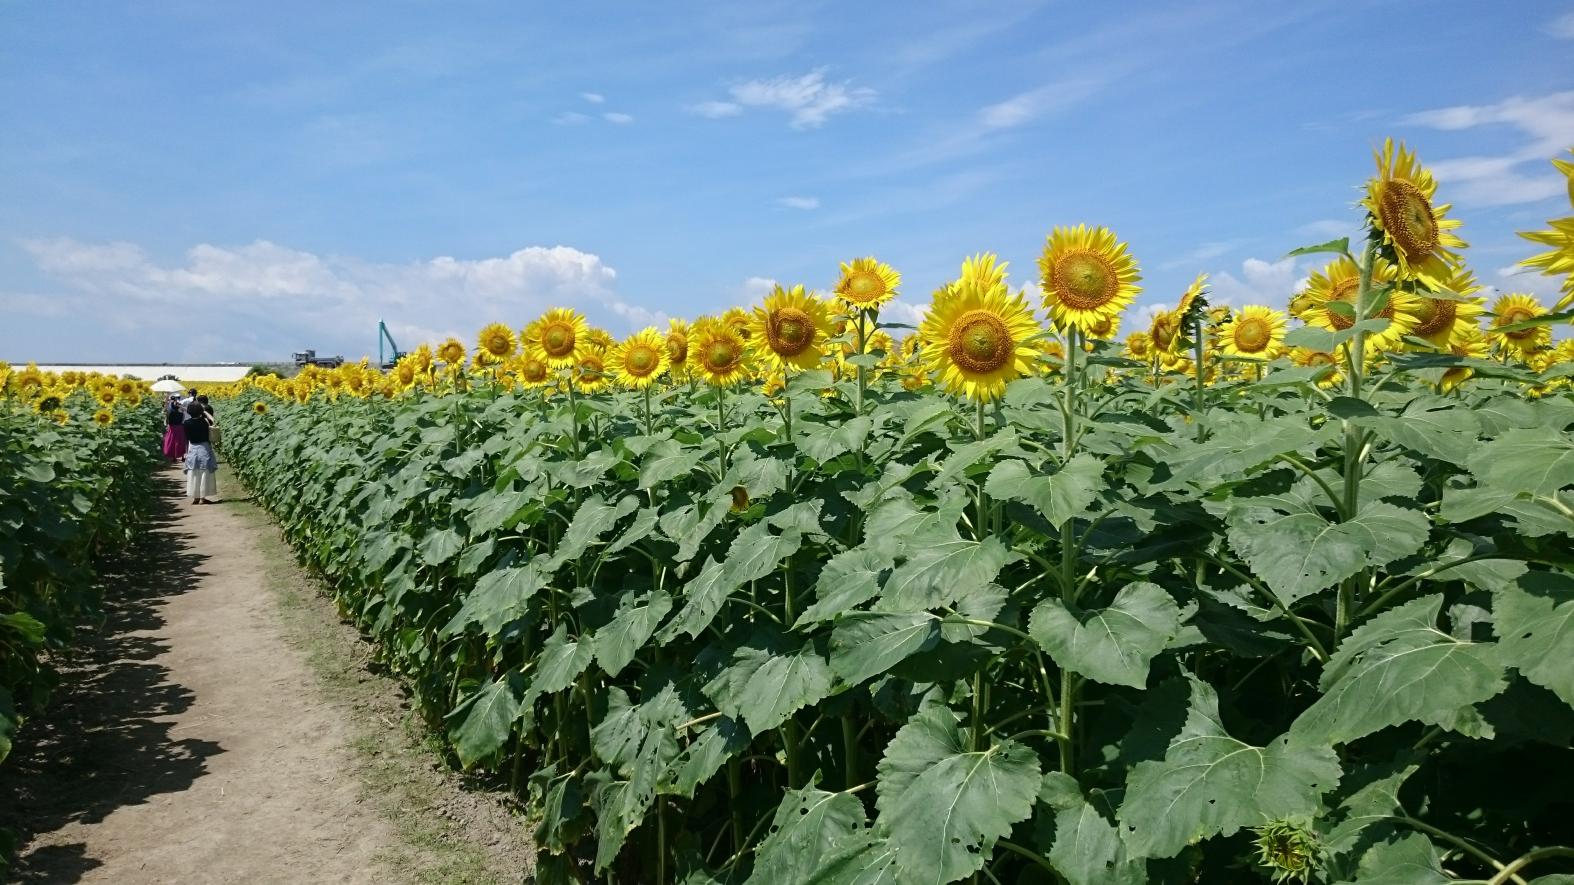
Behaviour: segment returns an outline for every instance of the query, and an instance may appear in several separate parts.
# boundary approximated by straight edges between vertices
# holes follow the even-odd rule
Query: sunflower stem
[[[725,428],[725,387],[718,384],[716,388],[717,396],[717,436],[721,470],[725,473],[727,466],[728,455],[723,436]]]
[[[645,434],[648,436],[652,434],[652,424],[651,397],[650,386],[647,384],[643,389]]]
[[[1080,383],[1077,355],[1080,349],[1079,329],[1072,325],[1067,332],[1065,375],[1063,381],[1063,438],[1064,458],[1069,461],[1074,451],[1075,443],[1077,402],[1076,398]]]
[[[855,409],[857,415],[863,415],[867,383],[866,369],[861,362],[856,366],[857,374],[857,381]],[[856,356],[861,358],[865,352],[867,338],[865,329],[868,311],[861,308],[858,315],[857,327]]]
[[[1199,443],[1206,439],[1205,405],[1206,367],[1205,329],[1202,309],[1193,306],[1193,329],[1194,368],[1196,379],[1194,394],[1194,420],[1196,424],[1196,438]]]
[[[1366,317],[1377,244],[1376,239],[1369,236],[1359,267],[1359,281],[1355,300],[1356,329],[1348,348],[1349,366],[1348,391],[1351,398],[1362,400],[1362,376],[1364,371],[1365,333],[1360,324]],[[1347,419],[1342,419],[1344,434],[1344,512],[1347,519],[1356,517],[1359,507],[1359,489],[1362,470],[1364,443],[1364,431]],[[1338,642],[1345,634],[1355,610],[1357,585],[1364,577],[1364,573],[1343,582],[1340,587],[1336,604],[1334,642]]]

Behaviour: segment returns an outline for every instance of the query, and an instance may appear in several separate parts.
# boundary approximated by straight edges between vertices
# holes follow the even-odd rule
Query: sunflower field
[[[455,760],[512,787],[529,806],[542,881],[823,883],[1568,882],[1574,862],[1574,344],[1552,341],[1574,294],[1549,308],[1521,293],[1484,303],[1432,177],[1407,149],[1386,145],[1362,203],[1368,237],[1295,250],[1329,257],[1289,308],[1212,306],[1202,277],[1146,329],[1120,337],[1123,313],[1140,290],[1139,262],[1109,229],[1057,227],[1047,238],[1031,299],[992,255],[969,258],[913,331],[880,319],[901,278],[874,258],[848,262],[828,297],[781,285],[759,306],[614,340],[571,309],[553,309],[523,329],[488,325],[473,352],[457,339],[407,356],[386,374],[356,364],[238,387],[221,405],[228,458],[445,735]],[[1555,277],[1574,272],[1574,218],[1527,236],[1551,249],[1526,263]]]
[[[102,589],[95,580],[95,560],[130,541],[141,528],[154,498],[151,474],[163,421],[143,382],[71,373],[60,377],[31,368],[15,372],[0,362],[0,763],[9,754],[16,731],[26,716],[42,708],[57,680],[49,659],[72,642],[78,626],[99,614]]]

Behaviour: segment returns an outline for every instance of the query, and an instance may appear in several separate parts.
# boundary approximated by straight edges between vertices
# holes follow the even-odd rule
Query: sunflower
[[[1034,372],[1039,350],[1033,339],[1042,331],[1024,296],[1010,293],[1003,280],[964,274],[963,278],[940,290],[920,327],[921,351],[926,367],[946,389],[982,403],[1002,396],[1007,382]]]
[[[1109,315],[1097,319],[1083,331],[1088,338],[1100,340],[1114,340],[1119,333],[1121,318],[1117,315]]]
[[[1141,290],[1136,284],[1141,280],[1136,262],[1113,232],[1104,227],[1090,228],[1080,225],[1074,228],[1056,227],[1049,236],[1039,261],[1044,304],[1057,328],[1077,328],[1089,333],[1104,320],[1117,316]]]
[[[609,351],[616,343],[611,333],[603,329],[595,327],[591,327],[587,330],[586,337],[589,344],[594,347],[598,347]]]
[[[451,367],[459,366],[464,362],[467,352],[465,345],[456,338],[450,337],[436,350],[436,358]]]
[[[1008,263],[999,261],[994,253],[984,252],[969,257],[963,260],[960,279],[968,285],[979,287],[982,291],[1006,285]]]
[[[1175,311],[1184,318],[1189,317],[1196,311],[1206,307],[1206,297],[1208,293],[1208,274],[1200,273],[1183,293]]]
[[[391,381],[404,391],[414,387],[420,374],[419,360],[411,356],[407,356],[397,362],[390,376]]]
[[[732,386],[748,376],[749,368],[745,339],[736,327],[722,319],[706,317],[696,322],[691,329],[690,370],[697,373],[706,382],[715,386]]]
[[[1136,331],[1129,334],[1125,340],[1124,353],[1126,357],[1135,361],[1147,363],[1152,358],[1154,351],[1154,339],[1148,332]]]
[[[1354,326],[1355,318],[1328,306],[1331,302],[1341,302],[1353,308],[1359,290],[1360,272],[1353,260],[1342,257],[1311,273],[1305,293],[1306,305],[1299,317],[1310,325],[1330,331],[1341,331]],[[1386,303],[1375,319],[1386,319],[1390,322],[1385,329],[1367,333],[1365,340],[1368,350],[1390,350],[1400,348],[1404,337],[1418,325],[1417,297],[1395,286],[1390,286]],[[1394,275],[1391,265],[1379,260],[1374,262],[1372,283],[1393,283]]]
[[[1544,325],[1533,326],[1515,331],[1501,332],[1495,331],[1501,327],[1519,323],[1545,315],[1547,311],[1533,295],[1520,293],[1502,295],[1492,306],[1493,321],[1487,333],[1506,349],[1523,358],[1547,345],[1551,337],[1550,329]]]
[[[1148,333],[1149,342],[1153,352],[1167,363],[1172,361],[1181,351],[1184,338],[1182,326],[1183,314],[1176,311],[1159,311],[1154,314]]]
[[[1540,270],[1542,274],[1550,276],[1565,275],[1562,295],[1553,308],[1557,312],[1574,305],[1574,216],[1549,220],[1549,229],[1543,231],[1521,232],[1520,237],[1552,248],[1520,263],[1524,266]],[[1574,205],[1574,161],[1555,158],[1551,161],[1566,178],[1570,202]]]
[[[550,377],[550,367],[539,355],[532,353],[526,353],[519,356],[516,366],[516,376],[526,389],[535,389],[546,385]]]
[[[123,379],[115,383],[115,387],[118,394],[123,398],[129,399],[135,396],[138,391],[138,386],[135,381],[128,379]]]
[[[513,354],[517,347],[517,340],[513,329],[506,324],[494,322],[482,328],[478,336],[478,343],[480,351],[499,360]]]
[[[114,423],[114,416],[108,409],[100,409],[93,414],[92,419],[98,426],[105,427]]]
[[[1260,305],[1249,305],[1240,309],[1222,327],[1220,333],[1220,348],[1226,356],[1256,360],[1271,360],[1282,352],[1287,319],[1283,313]]]
[[[1302,367],[1325,366],[1332,367],[1334,371],[1322,377],[1317,383],[1320,388],[1329,389],[1340,386],[1343,382],[1343,374],[1338,357],[1333,353],[1301,347],[1290,348],[1289,356],[1292,364]]]
[[[1478,359],[1486,359],[1489,355],[1487,342],[1479,329],[1473,327],[1456,331],[1447,345],[1448,352],[1455,356]],[[1438,383],[1442,391],[1447,392],[1457,387],[1475,374],[1472,368],[1455,366],[1444,371]]]
[[[901,278],[900,273],[871,256],[840,263],[841,275],[834,289],[835,294],[848,309],[854,311],[879,307],[896,297]]]
[[[676,378],[686,376],[689,341],[689,324],[686,320],[674,318],[669,320],[669,326],[664,342],[668,360],[669,371]]]
[[[619,383],[630,388],[644,389],[654,382],[667,368],[668,358],[663,337],[655,327],[649,327],[625,339],[609,352],[609,363]]]
[[[731,306],[720,317],[720,321],[733,329],[742,337],[747,340],[750,336],[750,319],[748,313],[738,306]]]
[[[605,389],[610,384],[610,377],[607,367],[607,352],[599,347],[587,346],[582,349],[574,368],[573,378],[576,389],[582,393],[591,394]]]
[[[268,406],[263,401],[255,401],[252,405],[252,410],[255,414],[264,415],[268,412]]]
[[[1453,337],[1466,331],[1477,329],[1484,306],[1484,299],[1474,298],[1458,301],[1442,298],[1434,298],[1424,293],[1416,293],[1413,312],[1417,320],[1416,327],[1410,332],[1412,336],[1423,339],[1439,350],[1448,348]],[[1444,291],[1463,296],[1479,290],[1480,286],[1468,269],[1460,268],[1440,287]]]
[[[1392,139],[1387,139],[1381,152],[1373,152],[1379,174],[1368,182],[1366,195],[1360,204],[1369,212],[1369,223],[1386,251],[1391,251],[1399,279],[1420,281],[1429,288],[1440,286],[1461,263],[1461,256],[1454,249],[1464,248],[1467,244],[1451,231],[1461,226],[1459,220],[1446,218],[1449,204],[1433,205],[1437,187],[1432,175],[1402,142],[1396,147]]]
[[[576,365],[581,352],[588,344],[588,325],[584,317],[575,310],[567,308],[552,308],[526,328],[526,337],[532,347],[553,369]]]
[[[835,334],[829,307],[823,300],[806,292],[801,284],[786,290],[778,283],[766,298],[764,305],[755,309],[750,320],[749,348],[760,364],[781,372],[791,368],[802,370],[816,368],[824,352],[824,342]]]
[[[64,426],[70,423],[71,417],[69,413],[62,409],[58,409],[50,413],[48,417],[58,425]]]

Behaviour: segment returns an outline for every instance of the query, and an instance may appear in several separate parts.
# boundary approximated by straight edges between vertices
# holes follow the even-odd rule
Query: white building
[[[245,377],[251,366],[247,364],[224,363],[218,364],[105,364],[82,363],[78,364],[38,364],[41,371],[60,373],[69,371],[97,373],[114,376],[129,376],[143,380],[152,381],[171,375],[185,384],[218,383],[236,381]]]

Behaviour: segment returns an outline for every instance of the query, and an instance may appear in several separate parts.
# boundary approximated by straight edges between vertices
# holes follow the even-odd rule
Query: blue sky
[[[1222,301],[1281,305],[1310,264],[1279,259],[1292,247],[1356,230],[1358,187],[1372,171],[1371,149],[1387,134],[1408,139],[1441,177],[1482,282],[1507,290],[1554,291],[1556,282],[1503,273],[1531,250],[1512,233],[1569,212],[1561,180],[1546,159],[1574,145],[1574,3],[1153,3],[586,3],[52,2],[0,2],[0,359],[259,360],[306,347],[353,356],[374,351],[381,317],[404,346],[499,319],[521,326],[550,304],[572,304],[616,332],[755,300],[770,279],[828,289],[842,260],[873,253],[904,273],[902,317],[911,318],[968,253],[991,249],[1010,262],[1014,284],[1034,282],[1036,254],[1053,225],[1086,222],[1112,226],[1142,262],[1145,291],[1126,328],[1207,270]]]

